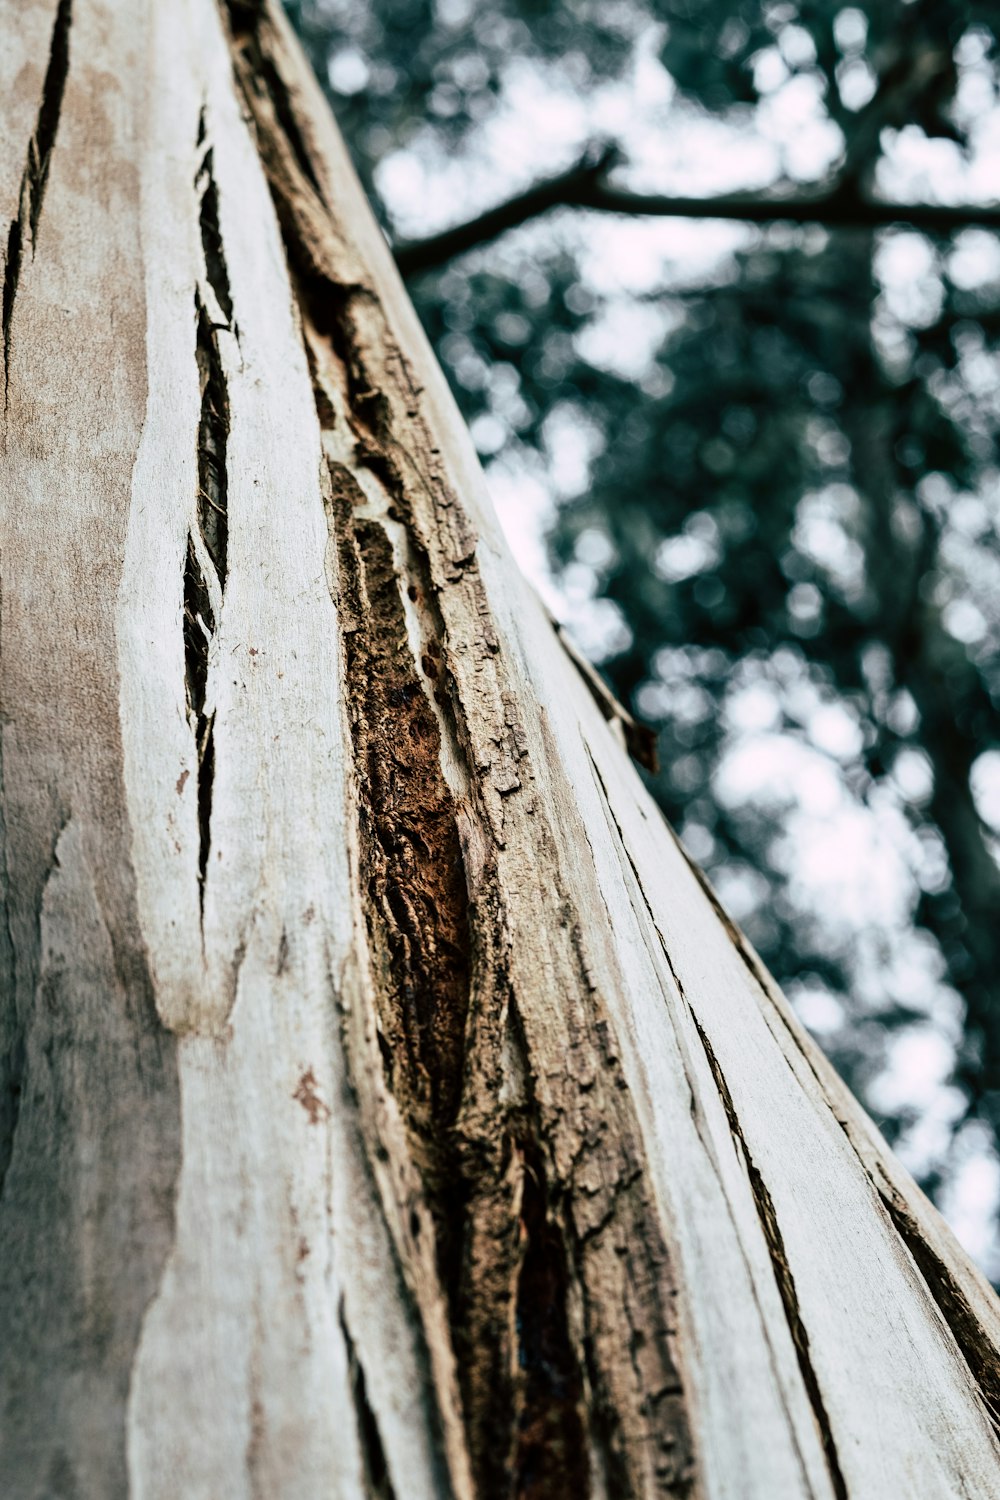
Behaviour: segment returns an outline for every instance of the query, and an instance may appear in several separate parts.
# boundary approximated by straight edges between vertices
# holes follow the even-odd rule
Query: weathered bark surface
[[[0,1474],[11,1499],[394,1497],[994,1497],[1000,1489],[998,1303],[819,1055],[666,830],[598,704],[505,554],[473,454],[316,90],[277,11],[236,0],[2,0],[0,204],[3,214],[2,823],[6,910],[0,929]]]

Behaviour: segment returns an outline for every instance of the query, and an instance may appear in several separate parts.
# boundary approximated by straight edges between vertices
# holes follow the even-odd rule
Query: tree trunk
[[[4,923],[0,923],[0,1474],[9,1500],[241,1500],[301,1497],[747,1497],[996,1497],[999,1305],[814,1047],[660,819],[607,716],[510,563],[476,461],[319,94],[276,7],[234,0],[2,0],[4,469],[2,555]]]

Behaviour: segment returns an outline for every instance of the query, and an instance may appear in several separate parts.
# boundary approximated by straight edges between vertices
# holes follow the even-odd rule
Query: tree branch
[[[795,197],[736,194],[708,198],[638,193],[609,184],[606,173],[621,159],[614,147],[596,153],[592,151],[566,171],[538,183],[471,220],[418,241],[400,243],[395,249],[395,258],[404,278],[438,267],[454,257],[486,243],[558,206],[645,217],[714,218],[761,224],[773,222],[813,223],[836,229],[875,229],[901,223],[937,234],[971,226],[1000,230],[1000,205],[951,205],[889,202],[865,198],[852,186],[838,186],[826,193]]]

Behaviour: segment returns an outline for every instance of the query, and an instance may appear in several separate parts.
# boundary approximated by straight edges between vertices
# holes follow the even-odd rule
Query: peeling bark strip
[[[9,226],[0,314],[0,329],[3,345],[5,392],[9,383],[12,320],[26,238],[30,243],[33,254],[44,198],[52,150],[55,144],[63,95],[69,64],[69,38],[72,21],[72,0],[59,0],[49,48],[49,57],[35,130],[28,146],[27,159],[21,182],[18,213]]]

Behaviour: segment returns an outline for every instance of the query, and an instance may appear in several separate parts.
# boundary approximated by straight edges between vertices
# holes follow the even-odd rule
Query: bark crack
[[[378,929],[370,934],[382,958],[384,1004],[379,1015],[391,1060],[390,1083],[413,1121],[436,1134],[454,1123],[462,1086],[464,1035],[470,985],[468,898],[454,799],[441,771],[441,736],[425,685],[418,678],[409,644],[391,542],[376,520],[359,520],[354,511],[365,499],[349,470],[330,464],[331,506],[339,546],[341,597],[352,622],[345,633],[346,670],[360,783],[363,846],[372,913],[379,912]]]
[[[195,548],[193,535],[189,535],[184,576],[184,637],[188,714],[194,736],[197,763],[196,784],[199,837],[198,870],[200,908],[203,914],[205,885],[210,843],[210,826],[214,769],[214,714],[206,711],[206,702],[210,649],[215,627],[215,619],[208,590]]]
[[[69,38],[72,21],[72,0],[59,0],[50,41],[49,54],[35,130],[28,144],[27,159],[20,187],[18,212],[9,226],[0,316],[4,361],[5,409],[9,385],[12,322],[26,239],[30,239],[33,256],[53,150],[55,145],[69,63]]]
[[[692,1018],[724,1109],[735,1146],[745,1168],[796,1354],[804,1386],[817,1424],[834,1494],[838,1500],[848,1500],[848,1490],[840,1464],[835,1440],[819,1382],[811,1357],[808,1333],[801,1315],[794,1281],[787,1257],[776,1211],[768,1189],[749,1151],[726,1079],[706,1034],[692,1011]]]
[[[203,182],[199,211],[199,224],[207,277],[227,326],[232,326],[233,306],[220,226],[218,189],[213,170],[213,147],[206,150],[196,178],[196,187]],[[204,131],[204,113],[200,118],[199,131]]]
[[[993,1427],[1000,1434],[1000,1361],[996,1348],[984,1333],[957,1279],[923,1236],[916,1221],[894,1191],[876,1186],[880,1200],[897,1232],[904,1243],[957,1345],[979,1390]]]
[[[693,1023],[697,1028],[697,1023],[681,977],[677,970],[623,835],[623,831],[612,806],[602,774],[588,745],[587,751],[596,783],[600,790],[609,824],[614,830],[620,855],[627,862],[646,917],[654,931],[661,954],[678,995]],[[775,1348],[767,1316],[761,1304],[749,1255],[738,1228],[729,1194],[720,1176],[720,1186],[735,1231],[741,1259],[746,1270],[748,1282],[764,1333],[771,1365],[805,1483],[809,1483],[808,1469],[801,1448],[795,1421],[788,1405],[784,1382],[781,1377],[779,1355]],[[705,1128],[703,1108],[697,1098],[686,1049],[678,1032],[678,1039],[689,1096],[689,1105],[692,1122],[706,1155],[718,1171],[715,1152]]]
[[[1000,1433],[1000,1357],[952,1271],[932,1247],[899,1193],[888,1182],[880,1183],[856,1143],[849,1123],[842,1119],[821,1076],[791,1024],[772,997],[766,973],[744,935],[723,908],[706,877],[683,848],[671,829],[674,840],[731,940],[735,950],[767,1004],[776,1013],[856,1155],[940,1313],[975,1381],[992,1424]]]
[[[339,1306],[339,1319],[347,1355],[350,1384],[362,1461],[367,1500],[395,1500],[395,1494],[376,1417],[368,1399],[364,1372],[347,1321],[344,1301],[342,1297]]]
[[[195,741],[199,907],[203,923],[205,894],[211,843],[211,825],[215,768],[215,713],[209,702],[210,658],[228,576],[228,488],[227,455],[229,420],[228,386],[219,345],[219,328],[211,317],[200,291],[195,290],[196,356],[200,393],[200,404],[196,443],[197,490],[194,523],[189,532],[184,575],[184,639],[188,712]],[[218,190],[213,171],[213,149],[206,147],[194,184],[199,193],[199,219],[206,278],[227,329],[232,325],[233,305],[220,225]],[[204,107],[199,116],[197,148],[203,147],[206,137],[206,117]]]
[[[202,917],[211,840],[211,818],[215,767],[214,714],[208,695],[211,651],[228,573],[228,536],[227,449],[229,417],[228,390],[215,330],[199,293],[195,292],[196,350],[201,396],[197,441],[197,492],[194,525],[189,532],[185,564],[183,626],[188,714],[194,736],[197,763],[196,786],[199,839],[198,864],[199,900]]]
[[[23,1033],[17,1028],[10,1040],[9,1048],[0,1061],[0,1144],[0,1202],[2,1200],[7,1171],[13,1155],[15,1138],[19,1122],[26,1067],[26,1051]]]
[[[228,387],[220,354],[217,331],[210,319],[200,296],[196,294],[197,337],[196,352],[201,393],[198,433],[198,525],[216,576],[220,592],[224,592],[228,573],[228,497],[227,452],[229,421]]]
[[[285,81],[268,52],[261,44],[258,28],[262,19],[262,7],[258,0],[219,0],[228,16],[230,36],[234,47],[244,54],[246,69],[242,75],[244,79],[252,79],[255,88],[268,99],[282,135],[293,153],[297,168],[322,203],[323,196],[307,143]]]
[[[514,1457],[515,1494],[537,1500],[557,1500],[561,1495],[587,1496],[591,1490],[590,1459],[586,1425],[583,1415],[584,1375],[572,1335],[570,1310],[571,1279],[565,1229],[560,1225],[539,1140],[540,1133],[535,1107],[518,1144],[522,1179],[519,1221],[522,1249],[515,1303],[517,1351],[520,1385]],[[512,1001],[512,1020],[519,1025]]]

